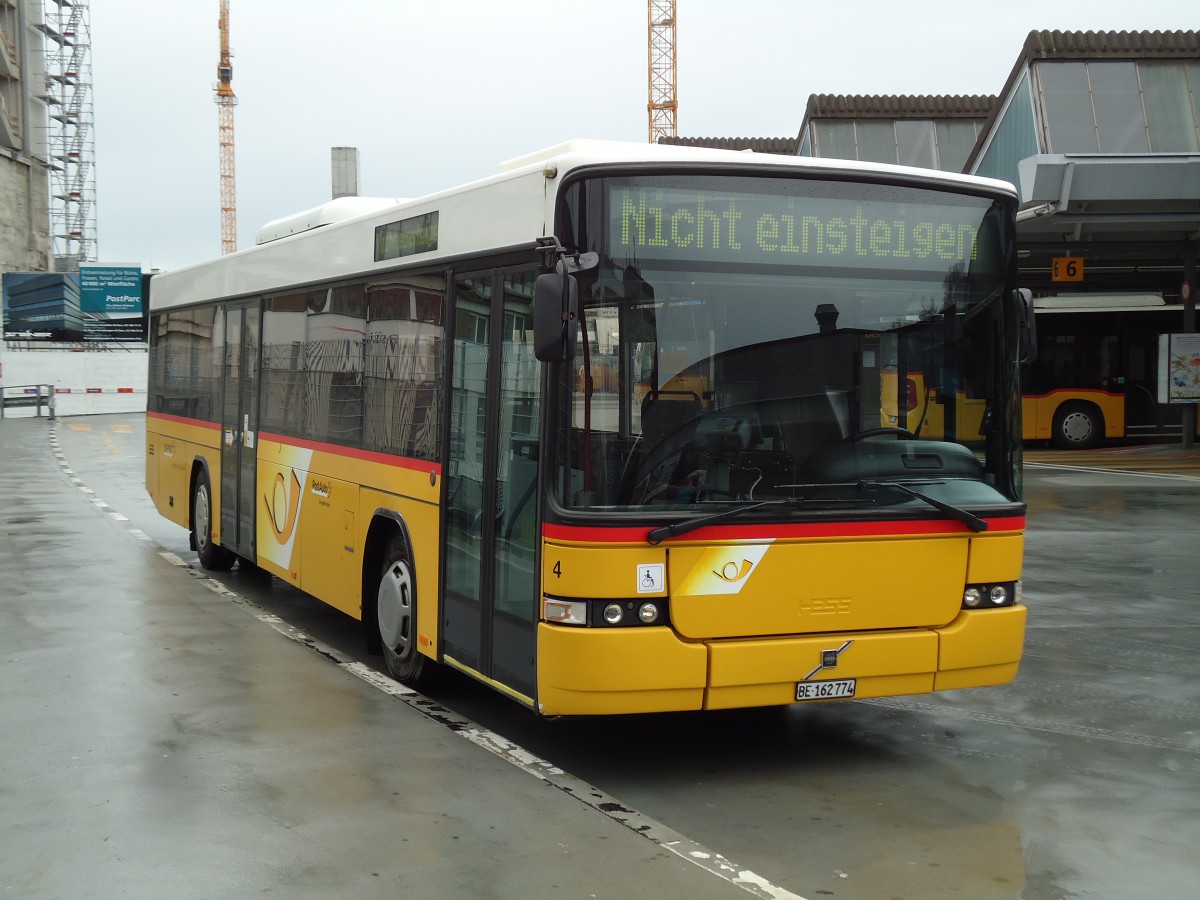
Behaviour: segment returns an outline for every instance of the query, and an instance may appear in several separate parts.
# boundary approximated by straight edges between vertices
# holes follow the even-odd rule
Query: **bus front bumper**
[[[541,623],[538,632],[538,711],[545,715],[615,714],[736,708],[796,703],[798,682],[853,681],[853,699],[860,699],[1004,684],[1017,675],[1024,637],[1027,607],[965,611],[943,628],[712,641],[708,643],[682,641],[670,628],[577,628]]]

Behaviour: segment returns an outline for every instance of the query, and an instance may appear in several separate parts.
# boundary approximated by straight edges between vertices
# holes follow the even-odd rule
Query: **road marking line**
[[[1027,468],[1082,472],[1107,475],[1170,479],[1200,482],[1200,476],[1175,473],[1160,473],[1079,465],[1039,463],[1028,462],[1024,464]]]

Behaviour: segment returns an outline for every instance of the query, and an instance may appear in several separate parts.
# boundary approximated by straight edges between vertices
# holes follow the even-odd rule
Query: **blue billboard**
[[[143,276],[140,265],[84,264],[79,273],[11,272],[3,274],[4,333],[6,338],[61,341],[145,341]]]
[[[140,341],[145,339],[143,309],[142,271],[139,264],[123,264],[81,263],[79,276],[81,309],[84,317],[85,339],[90,340],[121,341]]]
[[[109,265],[84,263],[80,265],[80,299],[82,310],[86,315],[117,317],[140,317],[142,313],[142,275],[141,266]]]

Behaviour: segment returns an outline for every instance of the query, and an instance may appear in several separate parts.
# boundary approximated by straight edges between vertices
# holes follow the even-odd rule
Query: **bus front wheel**
[[[212,541],[212,521],[213,509],[211,487],[206,468],[199,468],[194,485],[191,522],[191,538],[202,567],[209,570],[222,571],[230,569],[236,560],[235,554]]]
[[[1052,442],[1058,449],[1090,449],[1098,444],[1104,432],[1103,416],[1099,409],[1092,404],[1079,402],[1069,402],[1062,405],[1055,412],[1052,428]]]
[[[414,689],[428,685],[434,663],[418,651],[417,598],[413,568],[406,542],[398,535],[392,538],[384,555],[376,589],[375,618],[386,668],[394,679]]]

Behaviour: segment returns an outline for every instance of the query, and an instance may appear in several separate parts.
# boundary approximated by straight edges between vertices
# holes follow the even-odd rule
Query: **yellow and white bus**
[[[729,708],[917,693],[1006,683],[1017,674],[1027,612],[1019,599],[1025,508],[1021,498],[1018,357],[1029,302],[1015,287],[1014,189],[1000,182],[915,169],[678,147],[575,141],[504,164],[498,176],[416,200],[340,203],[265,227],[255,247],[153,278],[146,481],[159,512],[188,529],[204,567],[252,563],[358,620],[394,678],[418,687],[442,666],[463,671],[546,716]],[[937,440],[914,436],[903,392],[910,372],[936,373]],[[976,412],[955,414],[964,397]]]
[[[1183,405],[1168,403],[1168,334],[1185,332],[1183,305],[1168,303],[1160,292],[1103,294],[1076,293],[1034,298],[1038,345],[1035,361],[1022,369],[1024,439],[1046,441],[1059,449],[1089,449],[1101,443],[1125,439],[1156,441],[1181,437],[1184,425]],[[1200,423],[1196,423],[1194,436],[1200,436]]]

